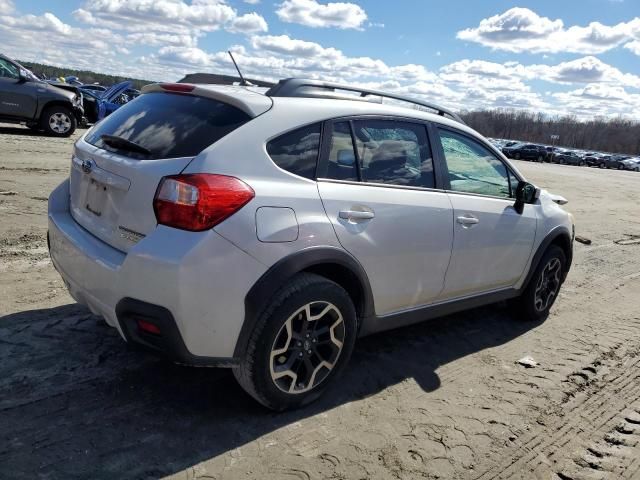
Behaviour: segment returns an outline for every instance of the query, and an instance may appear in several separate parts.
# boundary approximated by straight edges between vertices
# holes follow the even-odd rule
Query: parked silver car
[[[463,124],[455,114],[432,104],[384,93],[315,81],[288,79],[263,92],[251,87],[177,84],[158,84],[146,87],[141,96],[113,113],[76,142],[71,161],[71,175],[49,197],[49,236],[51,257],[73,297],[118,329],[124,339],[162,352],[180,363],[232,367],[242,387],[258,401],[275,411],[301,406],[319,397],[347,364],[357,337],[498,301],[512,301],[516,319],[540,321],[547,315],[570,268],[574,233],[572,217],[558,205],[567,201],[534,187],[484,138]],[[408,102],[411,108],[367,101],[375,96]]]

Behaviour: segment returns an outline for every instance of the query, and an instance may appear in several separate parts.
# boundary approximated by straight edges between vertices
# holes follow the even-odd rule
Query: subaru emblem
[[[92,168],[92,162],[89,160],[83,160],[81,166],[82,169],[84,173],[90,173]]]

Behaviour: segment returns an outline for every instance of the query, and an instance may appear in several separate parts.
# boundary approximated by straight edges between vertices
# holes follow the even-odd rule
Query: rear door
[[[454,129],[439,127],[438,132],[438,147],[446,162],[449,197],[453,207],[454,227],[454,239],[451,260],[446,276],[443,298],[452,298],[478,294],[512,286],[518,281],[524,272],[531,255],[536,232],[537,218],[535,205],[525,205],[523,213],[518,215],[513,206],[515,191],[519,180],[503,161],[492,153],[490,149],[472,137]]]
[[[318,176],[318,189],[326,211],[342,246],[360,262],[367,273],[373,293],[376,313],[381,315],[433,302],[440,296],[451,251],[453,223],[450,200],[444,191],[437,189],[436,173],[427,134],[426,125],[398,119],[356,119],[335,121],[328,126]]]
[[[160,180],[166,175],[179,174],[198,153],[250,119],[249,115],[234,107],[216,100],[192,95],[154,92],[145,94],[119,109],[91,130],[84,139],[77,142],[73,155],[70,184],[71,212],[75,220],[90,232],[115,248],[126,252],[138,241],[156,227],[153,199]]]

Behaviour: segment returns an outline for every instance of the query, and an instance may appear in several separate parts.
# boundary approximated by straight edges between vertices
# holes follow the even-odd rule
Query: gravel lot
[[[71,300],[49,261],[46,246],[46,201],[49,192],[68,174],[72,140],[40,137],[23,128],[0,127],[0,479],[119,478],[229,479],[233,478],[288,479],[546,478],[563,479],[640,478],[640,266],[639,173],[520,162],[515,163],[530,180],[571,200],[567,208],[575,214],[578,234],[593,240],[591,245],[576,244],[574,266],[549,319],[543,324],[521,324],[502,306],[483,308],[359,341],[343,382],[310,408],[280,415],[264,411],[239,389],[228,371],[178,367],[127,347],[112,329]],[[528,370],[515,362],[528,354],[541,364]]]

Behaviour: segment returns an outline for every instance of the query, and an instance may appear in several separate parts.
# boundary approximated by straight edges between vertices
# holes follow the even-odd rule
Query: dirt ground
[[[114,330],[72,301],[49,261],[45,242],[47,194],[68,174],[72,140],[37,137],[24,128],[0,128],[0,479],[136,478],[215,479],[317,479],[518,478],[563,479],[640,478],[640,174],[521,162],[516,164],[531,181],[569,198],[579,234],[592,240],[592,245],[576,244],[573,268],[549,319],[541,324],[524,324],[512,318],[503,306],[488,307],[360,340],[343,380],[310,408],[277,415],[260,408],[239,389],[229,371],[178,367],[126,347]],[[524,368],[515,362],[528,354],[541,364],[535,368]]]

